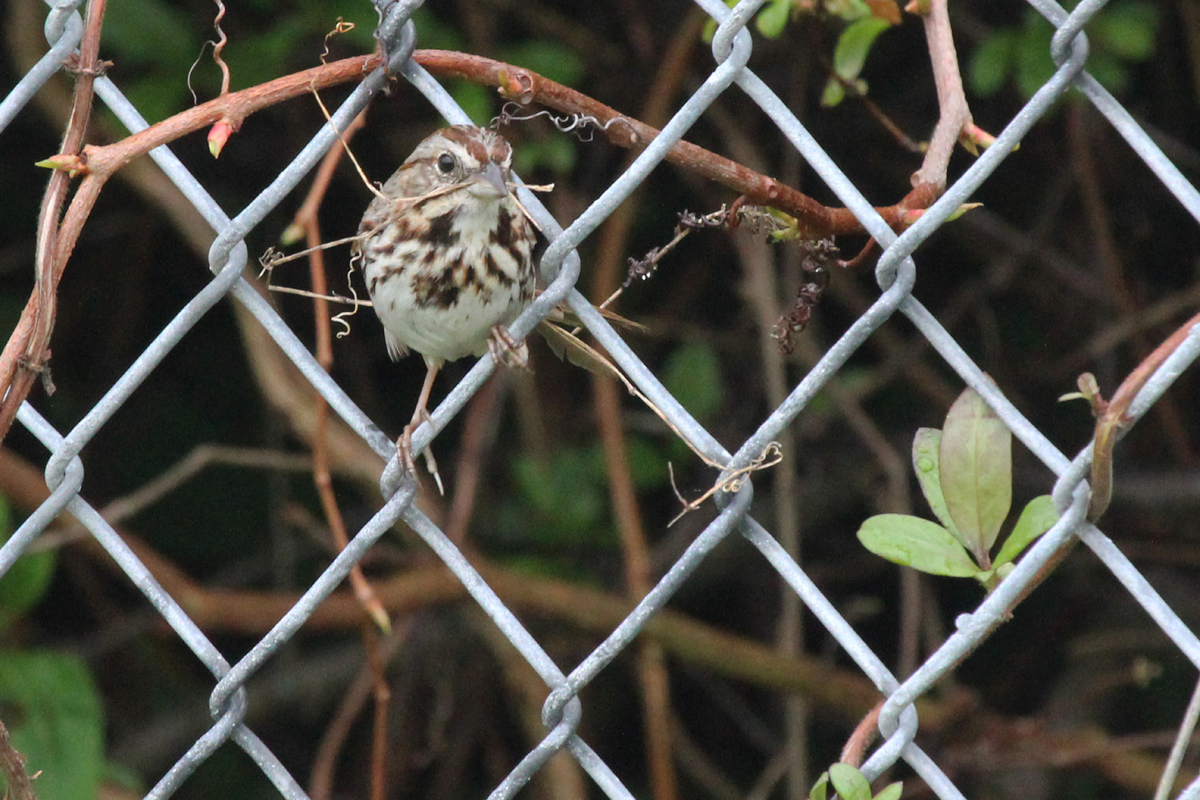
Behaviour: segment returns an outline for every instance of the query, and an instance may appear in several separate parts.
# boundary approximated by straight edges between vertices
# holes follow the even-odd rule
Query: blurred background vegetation
[[[1069,455],[1090,439],[1092,421],[1085,404],[1056,402],[1089,370],[1107,393],[1200,302],[1197,225],[1094,109],[1072,94],[1045,117],[972,199],[984,205],[941,229],[917,253],[917,294],[1022,411]],[[1196,672],[1087,552],[1076,552],[933,697],[941,714],[919,739],[971,798],[1126,798],[1150,794],[1115,766],[1112,752],[1163,755]],[[211,678],[104,557],[67,532],[0,582],[0,717],[34,754],[43,798],[141,795],[207,728]],[[910,576],[861,549],[853,534],[865,517],[890,510],[927,515],[906,460],[915,428],[938,425],[962,384],[903,319],[890,320],[790,429],[782,465],[757,475],[754,513],[769,529],[798,531],[805,569],[894,671],[909,672],[982,596],[976,586]],[[450,497],[423,494],[432,515],[448,518],[463,463],[480,466],[472,513],[459,521],[464,548],[508,574],[567,584],[623,601],[631,592],[592,376],[533,343],[533,373],[501,376],[434,444]],[[695,233],[616,306],[649,330],[627,338],[674,395],[732,451],[755,429],[805,371],[879,293],[869,267],[837,272],[792,356],[779,356],[769,329],[794,300],[804,251],[741,231]],[[855,0],[771,0],[757,17],[752,67],[783,98],[872,203],[889,206],[905,195],[922,155],[905,146],[930,134],[938,111],[920,19]],[[389,665],[388,796],[444,800],[483,797],[532,746],[539,698],[521,689],[522,672],[471,603],[428,602],[394,615],[398,633]],[[430,4],[416,15],[420,47],[462,50],[532,69],[657,126],[713,69],[701,13],[685,1],[457,0]],[[134,175],[107,186],[63,278],[52,365],[57,393],[30,398],[61,432],[75,425],[209,276],[204,250],[179,216]],[[85,498],[99,508],[140,488],[205,443],[305,454],[310,448],[255,374],[256,353],[230,303],[212,310],[83,452]],[[309,471],[214,465],[121,524],[201,587],[300,592],[331,559],[332,546]],[[828,697],[789,713],[783,686],[667,649],[678,792],[689,797],[786,797],[789,784],[765,779],[802,720],[811,779],[834,759],[863,709]],[[1199,384],[1193,369],[1118,448],[1116,498],[1103,526],[1186,621],[1200,621],[1195,584],[1200,558]],[[1093,70],[1193,182],[1200,173],[1200,16],[1191,0],[1114,0],[1090,28]],[[187,72],[201,102],[215,95],[220,77],[202,43],[212,37],[213,5],[197,0],[109,2],[101,52],[115,81],[152,123],[192,106]],[[251,682],[249,722],[303,784],[363,658],[362,632],[356,626],[300,634]],[[375,12],[364,0],[252,0],[232,6],[223,23],[234,91],[316,64],[339,16],[358,27],[329,41],[330,59],[371,52]],[[997,134],[1054,69],[1047,55],[1052,28],[1022,2],[953,2],[950,10],[975,123]],[[31,290],[35,223],[46,174],[32,164],[56,152],[72,84],[60,74],[0,137],[0,330],[11,330]],[[684,498],[698,497],[716,477],[639,402],[624,396],[619,423],[652,578],[660,576],[715,514],[710,504],[668,527]],[[253,115],[214,161],[198,133],[172,147],[230,215],[244,207],[292,159],[323,121],[308,96]],[[735,199],[728,191],[664,164],[626,205],[625,229],[611,223],[584,244],[581,289],[597,303],[624,279],[625,262],[667,242],[681,211],[709,212]],[[686,583],[671,608],[738,638],[775,648],[788,619],[779,578],[746,543],[731,537]],[[544,201],[565,225],[618,176],[630,154],[556,132],[543,118],[507,127],[525,181],[556,184]],[[628,653],[584,692],[583,735],[639,797],[650,797],[637,655]],[[333,376],[390,436],[408,420],[424,371],[415,360],[390,364],[373,314],[359,313],[349,336],[335,340]],[[734,89],[709,110],[686,138],[837,205],[764,114]],[[382,180],[441,120],[417,93],[401,82],[375,102],[352,147],[371,180]],[[188,782],[178,797],[275,797],[274,789],[239,750],[227,745]],[[565,671],[581,661],[607,630],[549,609],[517,611]],[[0,90],[12,86],[43,51],[43,4],[9,0]],[[370,196],[347,164],[341,165],[320,214],[326,240],[352,235]],[[365,795],[371,742],[370,708],[359,714],[336,766],[333,797]],[[353,533],[380,503],[368,463],[337,465],[336,494]],[[376,548],[364,568],[376,580],[431,565],[431,553],[402,530]],[[818,623],[804,620],[803,658],[836,676],[859,674]],[[275,244],[304,197],[298,191],[248,237],[252,256]],[[488,88],[453,80],[447,85],[479,124],[498,113],[501,99]],[[1016,504],[1050,488],[1052,474],[1017,446]],[[232,662],[258,640],[232,622],[211,622],[216,643]],[[299,336],[313,340],[311,302],[278,294],[272,298]],[[17,426],[3,448],[40,469],[46,451]],[[1092,732],[1081,751],[1054,750],[1054,731]],[[347,253],[328,253],[330,284],[344,294]],[[102,111],[88,140],[113,141],[124,132]],[[299,261],[277,271],[275,282],[305,287],[308,273]],[[10,532],[31,509],[10,498],[0,522]],[[537,797],[566,796],[559,776],[530,786]],[[435,390],[436,401],[470,365],[448,367]],[[837,243],[848,259],[865,241],[849,236]],[[950,165],[952,180],[972,159],[960,150]],[[908,797],[930,796],[904,771]],[[325,93],[332,107],[350,88]]]

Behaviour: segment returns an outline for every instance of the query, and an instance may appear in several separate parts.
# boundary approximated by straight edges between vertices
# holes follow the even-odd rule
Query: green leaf
[[[888,21],[879,17],[867,16],[852,23],[842,32],[835,47],[833,59],[834,70],[845,80],[855,80],[861,71],[871,47],[877,36],[884,30],[891,27]]]
[[[902,793],[903,783],[897,782],[886,787],[877,794],[874,800],[900,800]]]
[[[848,22],[854,21],[867,16],[872,13],[869,5],[863,0],[826,0],[822,5],[822,11],[831,15],[839,17]]]
[[[809,800],[827,800],[828,795],[829,773],[824,771],[821,775],[810,791]]]
[[[1012,71],[1017,35],[1015,31],[1001,30],[993,33],[984,39],[971,55],[968,76],[969,85],[974,93],[982,97],[990,96],[998,91],[1004,85]]]
[[[23,616],[38,603],[48,587],[53,576],[56,564],[56,553],[48,550],[22,556],[0,580],[0,630],[6,629],[12,622]]]
[[[760,12],[756,20],[756,26],[760,33],[769,38],[777,38],[783,31],[789,19],[793,0],[771,0]]]
[[[824,88],[820,102],[823,107],[833,107],[839,104],[845,97],[845,90],[839,81],[833,78],[828,79]]]
[[[861,543],[872,553],[898,564],[911,567],[930,574],[955,577],[973,577],[980,569],[971,559],[964,547],[949,531],[933,522],[916,517],[898,514],[883,514],[870,517],[862,525],[857,534]]]
[[[872,796],[869,783],[859,770],[849,764],[838,763],[831,765],[829,772],[830,779],[835,789],[843,800],[871,800]]]
[[[3,719],[10,732],[13,746],[25,757],[28,774],[41,773],[34,784],[40,800],[76,800],[96,797],[104,767],[102,710],[98,694],[84,663],[76,657],[44,651],[0,653],[0,707],[4,708]]]
[[[924,495],[933,513],[946,529],[965,547],[966,543],[949,514],[942,491],[939,464],[939,452],[942,433],[940,429],[920,428],[914,438],[912,450],[913,467]]]
[[[1011,432],[974,390],[969,387],[960,395],[947,414],[939,450],[939,462],[942,489],[949,513],[979,566],[985,568],[990,566],[989,552],[1011,507]]]
[[[1033,499],[1024,507],[1012,532],[1005,541],[996,557],[995,564],[998,567],[1012,561],[1032,542],[1052,527],[1058,521],[1059,516],[1049,495],[1043,495]]]
[[[668,358],[664,368],[663,384],[692,415],[702,422],[713,417],[722,404],[723,390],[718,360],[712,348],[700,342],[689,342],[676,349]]]
[[[1159,19],[1158,8],[1147,2],[1113,3],[1103,10],[1086,29],[1095,43],[1119,59],[1138,62],[1146,60],[1153,54]],[[1088,70],[1092,67],[1089,61]]]

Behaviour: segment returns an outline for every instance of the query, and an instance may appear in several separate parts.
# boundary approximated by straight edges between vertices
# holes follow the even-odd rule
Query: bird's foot
[[[417,471],[415,457],[421,454],[414,454],[412,450],[412,435],[422,422],[429,422],[432,426],[432,420],[427,410],[421,409],[411,422],[406,426],[397,442],[397,447],[400,459],[406,473],[417,477]],[[439,494],[444,496],[444,488],[431,447],[426,447],[423,453],[427,470],[433,478],[438,489]]]
[[[487,343],[489,351],[495,361],[510,368],[519,369],[527,369],[529,357],[526,342],[515,340],[504,325],[496,325],[492,327]]]

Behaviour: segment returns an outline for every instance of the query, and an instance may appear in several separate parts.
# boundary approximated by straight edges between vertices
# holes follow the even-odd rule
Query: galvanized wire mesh
[[[899,313],[910,320],[952,369],[987,401],[1022,442],[1059,477],[1052,493],[1061,518],[974,613],[963,614],[944,645],[904,682],[897,679],[751,511],[753,481],[716,496],[722,510],[621,624],[569,675],[562,672],[437,525],[413,506],[414,484],[399,473],[394,446],[329,376],[273,309],[241,277],[247,265],[246,235],[290,193],[336,140],[335,128],[343,128],[386,82],[382,69],[367,78],[285,170],[241,212],[230,218],[166,146],[151,152],[151,156],[218,233],[209,258],[214,277],[172,320],[95,406],[70,431],[58,432],[27,402],[17,418],[51,453],[45,473],[51,496],[0,550],[1,575],[60,512],[69,510],[110,554],[217,681],[209,702],[214,724],[157,783],[146,797],[167,798],[223,743],[233,740],[252,758],[286,798],[304,798],[306,793],[244,721],[247,682],[302,625],[384,532],[401,519],[420,535],[552,690],[542,716],[549,733],[492,793],[493,800],[511,797],[558,751],[565,748],[611,799],[633,797],[623,782],[577,733],[582,711],[577,695],[622,652],[722,539],[745,536],[888,699],[878,722],[886,741],[874,751],[862,770],[871,779],[903,759],[941,799],[964,796],[937,764],[913,742],[921,723],[912,703],[988,636],[1050,558],[1074,537],[1088,546],[1194,666],[1200,667],[1200,641],[1102,531],[1087,522],[1089,448],[1069,459],[1022,415],[912,292],[917,273],[912,254],[982,184],[1063,93],[1074,85],[1102,113],[1192,217],[1200,221],[1200,195],[1127,112],[1085,69],[1089,45],[1081,29],[1105,4],[1105,0],[1084,0],[1069,14],[1051,0],[1028,1],[1057,28],[1051,51],[1058,69],[1000,134],[995,142],[914,225],[897,236],[777,95],[746,66],[754,44],[746,27],[764,0],[744,0],[731,10],[718,0],[696,0],[719,24],[711,46],[717,66],[625,172],[564,230],[526,189],[519,195],[551,242],[540,263],[549,287],[512,327],[522,337],[558,302],[566,301],[604,348],[693,448],[726,467],[725,476],[751,464],[883,323]],[[379,454],[392,459],[381,483],[387,502],[278,624],[235,664],[231,664],[163,588],[99,513],[79,493],[84,471],[78,454],[213,306],[228,294],[245,306],[345,422]],[[875,273],[882,293],[735,453],[729,453],[687,412],[574,285],[581,269],[575,249],[640,185],[719,95],[740,90],[762,109],[826,184],[884,248]],[[410,58],[415,35],[409,17],[420,0],[399,0],[385,6],[379,31],[393,73],[405,76],[452,124],[470,121],[440,84]],[[76,0],[57,0],[44,26],[51,49],[0,104],[0,130],[7,126],[79,43],[82,28]],[[1195,329],[1141,390],[1131,412],[1136,421],[1200,354],[1200,329]],[[487,356],[477,363],[415,435],[414,446],[421,449],[464,405],[494,369]],[[99,77],[96,94],[132,132],[148,125],[111,79]],[[1200,798],[1200,780],[1180,797]]]

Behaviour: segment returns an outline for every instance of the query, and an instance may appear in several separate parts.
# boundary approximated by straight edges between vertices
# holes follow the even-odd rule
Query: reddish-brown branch
[[[494,374],[472,398],[466,410],[458,454],[452,500],[450,505],[444,530],[448,538],[458,546],[462,547],[472,517],[485,463],[485,455],[493,437],[494,423],[502,400],[504,387],[502,376]]]
[[[844,746],[838,761],[857,767],[862,765],[868,748],[878,735],[878,720],[884,704],[881,702],[873,708],[863,718],[856,727]]]
[[[0,441],[43,364],[54,316],[45,312],[53,300],[37,301],[52,294],[106,178],[138,156],[223,119],[240,124],[248,115],[289,98],[363,77],[380,63],[377,55],[345,59],[222,96],[171,117],[111,145],[71,148],[72,141],[65,139],[63,151],[55,160],[66,170],[86,175],[55,235],[50,235],[54,213],[44,213],[39,248],[39,264],[51,265],[39,271],[39,286],[0,358]],[[560,111],[591,116],[604,128],[604,135],[615,144],[640,151],[658,134],[658,130],[533,72],[479,56],[446,51],[426,50],[414,53],[415,60],[439,76],[455,76],[501,88],[502,92],[526,102],[537,102]],[[864,232],[860,223],[848,209],[826,207],[797,190],[690,143],[680,141],[668,153],[667,160],[728,187],[754,203],[776,207],[795,217],[801,234],[813,238]],[[940,184],[920,183],[897,205],[876,209],[893,228],[903,228],[907,210],[927,207],[941,192]],[[67,174],[61,170],[52,175],[50,196],[65,195]]]
[[[658,134],[659,130],[627,116],[587,96],[521,68],[477,56],[448,51],[422,50],[413,55],[416,61],[437,75],[457,77],[498,87],[504,95],[523,103],[536,102],[563,112],[591,116],[603,127],[602,133],[611,144],[642,151]],[[746,196],[751,203],[770,206],[784,211],[796,218],[802,235],[816,239],[832,235],[862,233],[863,226],[848,209],[827,207],[797,190],[735,162],[687,142],[678,142],[668,154],[666,160]],[[876,209],[893,228],[902,227],[904,210],[927,207],[941,192],[937,187],[916,186],[898,205]]]
[[[345,59],[290,75],[241,91],[228,94],[171,117],[112,145],[85,148],[82,166],[88,171],[108,174],[150,150],[227,117],[241,121],[254,112],[314,89],[321,89],[361,77],[378,65],[377,55]],[[613,145],[642,150],[660,131],[574,90],[522,68],[478,56],[450,51],[418,50],[413,59],[439,77],[456,77],[500,88],[504,94],[526,102],[536,102],[562,112],[592,116],[604,129],[602,133]],[[750,202],[779,208],[798,218],[804,232],[818,238],[839,234],[863,233],[863,228],[848,209],[826,207],[795,189],[690,143],[679,142],[666,159],[747,196]],[[930,203],[929,191],[917,190],[896,205],[877,209],[891,225],[901,226],[903,210],[925,207]]]
[[[363,626],[363,641],[375,699],[371,769],[371,798],[379,800],[384,796],[386,764],[387,723],[390,693],[385,673],[385,659],[380,652],[380,641],[375,629],[391,633],[390,617],[358,564],[351,569],[349,577],[354,595],[372,620],[371,624]],[[308,249],[316,336],[316,359],[327,372],[331,369],[333,362],[327,283],[317,214],[335,170],[344,152],[344,147],[334,147],[324,157],[308,194],[291,225],[304,229]],[[313,468],[314,480],[329,528],[339,549],[344,549],[348,543],[348,533],[334,494],[329,463],[329,408],[322,394],[314,393],[316,412],[316,430],[313,440]],[[365,125],[365,114],[358,114],[342,134],[342,142],[346,141]]]
[[[1187,321],[1153,351],[1128,375],[1108,402],[1103,404],[1095,426],[1092,471],[1092,496],[1089,508],[1088,519],[1094,522],[1104,513],[1111,499],[1112,487],[1113,450],[1122,430],[1128,425],[1128,411],[1134,399],[1150,378],[1173,352],[1178,349],[1190,334],[1192,329],[1200,324],[1200,313]]]
[[[972,117],[964,93],[948,12],[948,0],[930,0],[929,12],[924,16],[925,30],[938,99],[939,119],[932,136],[921,169],[911,177],[914,187],[929,185],[937,187],[939,193],[945,187],[948,164],[956,144],[966,129],[974,130]]]
[[[37,376],[44,375],[48,389],[52,389],[48,374],[49,343],[56,315],[57,287],[76,237],[60,228],[59,216],[67,195],[71,174],[56,170],[50,177],[40,210],[37,237],[35,290],[0,358],[0,441],[5,437],[20,405],[28,394]],[[81,42],[73,104],[60,152],[73,155],[81,150],[91,113],[95,77],[100,74],[103,66],[99,59],[99,45],[106,0],[90,0]]]

